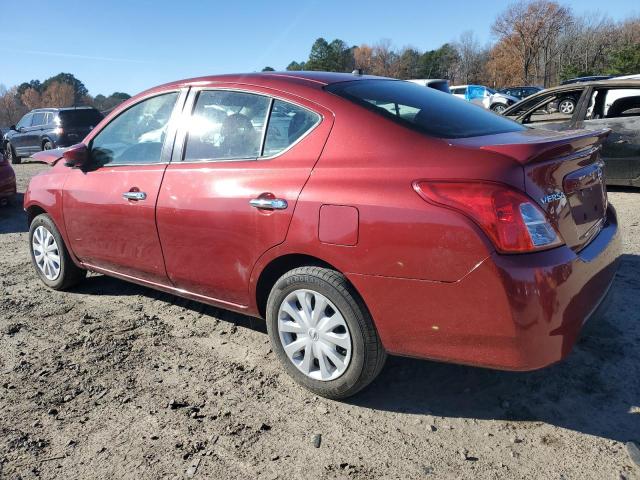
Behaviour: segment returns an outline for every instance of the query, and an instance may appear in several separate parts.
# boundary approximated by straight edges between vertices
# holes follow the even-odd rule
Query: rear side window
[[[356,81],[337,83],[327,86],[326,90],[342,97],[398,123],[431,136],[442,138],[462,138],[525,130],[524,127],[513,121],[497,115],[476,105],[461,101],[435,89],[429,89],[407,82],[391,80],[360,80]]]
[[[272,109],[267,130],[263,154],[263,156],[273,156],[283,151],[296,142],[316,125],[320,119],[319,115],[304,108],[279,100],[275,100]]]
[[[202,91],[198,96],[188,127],[184,157],[184,161],[210,161],[253,159],[277,155],[288,148],[301,138],[319,122],[320,116],[304,108],[279,100],[274,100],[264,95],[242,92],[220,90]]]
[[[260,154],[260,147],[269,109],[270,99],[264,96],[249,93],[218,90],[220,91],[204,91],[199,94],[188,128],[188,136],[184,157],[184,161],[211,160],[220,160],[257,158]]]
[[[89,109],[80,109],[78,110],[66,110],[59,112],[59,117],[62,128],[83,128],[95,127],[104,118],[97,110]]]

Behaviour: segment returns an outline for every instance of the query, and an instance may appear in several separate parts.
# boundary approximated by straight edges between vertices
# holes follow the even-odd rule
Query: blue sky
[[[509,2],[493,0],[453,1],[326,0],[320,1],[289,0],[253,1],[124,1],[30,0],[26,2],[3,0],[0,10],[0,83],[9,86],[33,79],[43,79],[60,72],[71,72],[84,82],[91,94],[123,91],[133,94],[152,86],[172,80],[206,74],[257,71],[267,65],[283,70],[291,60],[305,60],[315,38],[322,36],[330,40],[338,37],[350,44],[373,43],[386,38],[396,47],[411,46],[423,50],[436,48],[445,42],[455,40],[464,31],[473,30],[482,43],[491,41],[490,24]],[[615,20],[640,13],[639,3],[628,0],[567,0],[562,2],[577,13],[605,11]]]

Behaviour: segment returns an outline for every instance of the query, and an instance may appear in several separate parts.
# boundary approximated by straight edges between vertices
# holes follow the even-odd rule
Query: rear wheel
[[[53,149],[54,148],[52,142],[48,140],[44,142],[43,147],[42,147],[44,151]]]
[[[506,109],[507,108],[506,105],[499,103],[498,103],[491,106],[491,110],[495,112],[495,113],[502,114]]]
[[[13,164],[20,164],[22,159],[16,155],[16,153],[14,149],[10,143],[7,143],[5,147],[5,154],[7,158],[7,160],[11,162]]]
[[[86,271],[76,266],[70,257],[59,231],[48,214],[40,214],[31,222],[29,236],[32,262],[39,277],[49,287],[56,290],[65,290],[77,284],[86,276]]]
[[[273,349],[289,375],[298,383],[314,393],[328,398],[339,399],[351,396],[369,384],[379,373],[383,367],[386,355],[366,307],[344,276],[334,270],[318,267],[301,267],[288,272],[277,281],[269,296],[267,304],[267,327]]]

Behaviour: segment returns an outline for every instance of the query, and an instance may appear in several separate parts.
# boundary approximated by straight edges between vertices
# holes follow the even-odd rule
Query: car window
[[[40,126],[44,124],[45,120],[46,112],[38,112],[33,115],[32,126]]]
[[[79,109],[75,110],[64,110],[59,113],[60,125],[65,128],[82,128],[95,127],[103,119],[103,115],[98,111],[94,109]]]
[[[521,125],[470,103],[460,101],[442,92],[407,82],[391,80],[360,80],[330,84],[325,89],[402,125],[432,136],[443,138],[460,138],[518,131],[525,129]],[[397,105],[398,108],[387,108],[389,104]]]
[[[593,120],[605,118],[612,118],[634,116],[639,116],[640,104],[640,88],[614,88],[610,89],[604,88],[597,88],[591,95],[585,120]]]
[[[114,119],[95,136],[91,143],[91,151],[92,159],[98,166],[124,164],[141,164],[158,163],[161,159],[161,154],[167,127],[178,96],[178,92],[172,92],[147,99],[129,108]]]
[[[304,108],[279,100],[274,100],[269,120],[262,156],[272,156],[281,152],[297,141],[317,124],[320,119],[319,115]]]
[[[45,117],[44,124],[47,125],[53,123],[53,113],[49,112],[47,112]]]
[[[29,113],[22,117],[22,118],[15,127],[19,130],[20,128],[29,127],[33,124],[32,123],[33,114]]]
[[[564,121],[571,119],[576,109],[578,101],[583,89],[558,92],[551,92],[547,95],[537,96],[533,98],[529,97],[514,105],[518,106],[508,113],[508,117],[513,118],[519,117],[525,115],[522,120],[524,124]]]
[[[466,91],[466,87],[461,87],[463,88],[457,88],[451,89],[451,93],[453,94],[460,95],[465,95]]]
[[[249,93],[218,90],[200,92],[188,125],[187,138],[183,161],[250,159],[260,157],[260,148],[271,99],[265,96]]]

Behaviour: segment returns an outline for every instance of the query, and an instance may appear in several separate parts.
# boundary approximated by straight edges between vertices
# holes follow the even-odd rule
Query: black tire
[[[494,112],[500,114],[501,114],[508,108],[505,104],[499,103],[495,103],[489,108]]]
[[[48,140],[43,143],[42,150],[44,151],[48,150],[52,150],[54,147],[52,142]]]
[[[572,115],[575,111],[577,101],[572,97],[563,97],[558,103],[558,112],[568,115]]]
[[[80,268],[71,259],[65,244],[56,226],[50,216],[46,214],[41,214],[36,216],[30,224],[29,235],[29,248],[31,255],[32,263],[36,272],[45,285],[55,290],[65,290],[77,284],[85,278],[87,271]],[[37,265],[33,247],[33,240],[34,232],[40,225],[51,233],[57,243],[60,261],[60,272],[56,279],[48,279]]]
[[[314,266],[295,268],[282,276],[275,284],[270,293],[266,306],[267,328],[273,350],[287,372],[296,382],[317,395],[332,399],[342,399],[353,395],[365,387],[374,380],[383,368],[386,358],[386,353],[382,345],[370,315],[364,303],[342,274],[330,269]],[[285,352],[278,332],[278,314],[281,304],[290,293],[299,289],[311,290],[321,294],[331,301],[337,308],[347,324],[351,338],[352,348],[351,359],[344,373],[336,379],[324,381],[314,379],[304,374],[294,365]]]
[[[22,158],[17,156],[15,150],[10,143],[7,143],[5,149],[5,153],[8,160],[13,164],[20,164],[22,160]]]

